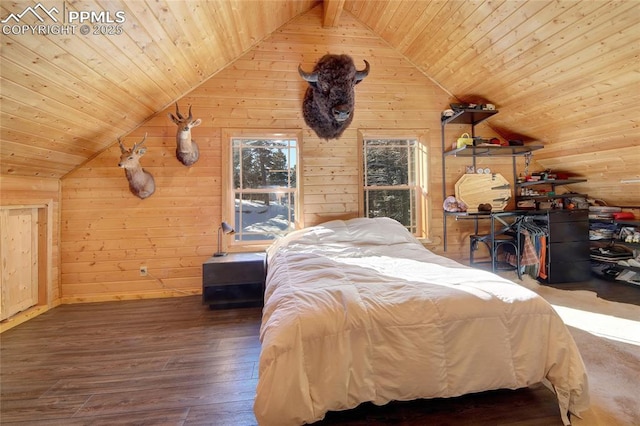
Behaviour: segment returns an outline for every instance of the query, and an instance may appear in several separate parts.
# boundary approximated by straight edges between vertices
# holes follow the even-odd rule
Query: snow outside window
[[[295,229],[296,217],[297,190],[298,138],[284,135],[253,137],[231,137],[232,177],[232,190],[234,206],[234,242],[266,242],[286,234]]]

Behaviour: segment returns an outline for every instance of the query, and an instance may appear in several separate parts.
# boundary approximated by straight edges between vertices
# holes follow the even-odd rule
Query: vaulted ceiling
[[[60,178],[87,161],[225,67],[290,20],[316,6],[324,7],[324,25],[340,27],[340,14],[350,13],[450,94],[465,102],[487,101],[496,104],[501,112],[491,120],[491,126],[504,137],[543,140],[546,148],[536,157],[542,164],[554,168],[570,164],[575,168],[592,168],[593,173],[615,172],[615,168],[600,163],[615,158],[633,165],[638,162],[638,119],[640,112],[639,48],[640,44],[640,3],[634,0],[571,1],[477,0],[419,1],[317,0],[123,1],[92,0],[37,3],[21,0],[0,4],[2,23],[0,109],[1,174]],[[98,18],[113,25],[82,26],[81,12],[102,13]],[[610,149],[616,153],[610,157],[599,154]]]

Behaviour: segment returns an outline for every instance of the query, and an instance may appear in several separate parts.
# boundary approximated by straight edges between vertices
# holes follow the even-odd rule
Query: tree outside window
[[[426,146],[421,142],[418,136],[412,137],[368,137],[362,134],[363,152],[363,195],[362,200],[363,216],[368,217],[390,217],[403,224],[412,234],[422,237],[426,237],[427,199]]]
[[[296,214],[297,168],[298,142],[296,137],[271,136],[259,137],[231,137],[232,181],[232,194],[234,206],[234,242],[258,242],[270,241],[295,229]]]

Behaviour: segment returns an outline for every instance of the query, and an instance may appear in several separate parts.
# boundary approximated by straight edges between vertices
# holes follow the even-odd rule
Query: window
[[[227,149],[226,157],[230,164],[225,173],[227,180],[225,185],[226,193],[225,219],[229,222],[233,219],[234,235],[232,245],[249,245],[264,244],[295,229],[298,215],[299,203],[298,190],[299,136],[297,132],[274,133],[274,131],[256,132],[225,130],[224,139]]]
[[[415,131],[411,132],[383,131],[373,134],[361,131],[359,134],[362,141],[363,186],[361,208],[363,217],[390,217],[400,222],[414,235],[420,238],[426,238],[428,234],[428,196],[427,167],[428,161],[424,132]]]

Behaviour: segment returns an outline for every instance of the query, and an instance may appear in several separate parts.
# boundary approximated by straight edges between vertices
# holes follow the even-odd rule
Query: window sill
[[[436,243],[434,240],[427,238],[418,238],[416,237],[419,242],[424,245],[432,245]]]

